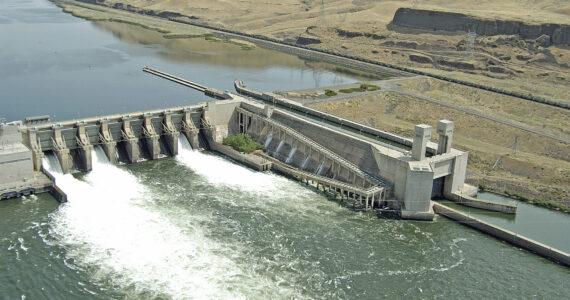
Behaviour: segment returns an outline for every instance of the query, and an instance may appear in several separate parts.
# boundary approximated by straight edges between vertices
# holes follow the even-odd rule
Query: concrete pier
[[[149,114],[144,116],[143,126],[142,126],[145,138],[147,149],[151,159],[154,160],[158,159],[160,154],[159,134],[157,133],[152,122],[152,115]]]
[[[166,146],[168,147],[168,151],[171,156],[175,156],[178,155],[178,138],[180,134],[176,128],[172,120],[172,115],[170,112],[166,111],[163,118],[163,137],[165,141]]]
[[[31,195],[50,191],[53,185],[51,180],[41,172],[35,170],[36,164],[33,152],[23,143],[25,140],[22,133],[25,133],[32,141],[36,141],[35,136],[30,134],[27,129],[21,130],[18,124],[0,124],[0,200],[28,195]],[[41,158],[40,157],[39,168],[41,169]],[[42,154],[36,154],[39,158]]]
[[[452,193],[450,197],[446,198],[465,206],[486,210],[499,212],[507,214],[516,214],[517,206],[513,204],[480,199],[458,193]]]
[[[140,151],[138,145],[138,139],[132,129],[130,122],[131,120],[127,118],[123,118],[122,123],[122,139],[123,147],[125,151],[129,163],[134,163],[139,161]]]
[[[69,150],[61,132],[61,127],[56,125],[52,126],[53,132],[53,136],[52,141],[53,149],[59,161],[63,173],[70,173],[72,166],[72,158]]]
[[[109,121],[101,118],[98,122],[100,126],[99,135],[99,142],[103,149],[107,157],[112,164],[117,164],[118,162],[117,147],[116,149],[117,143],[114,139],[112,134],[109,128]]]
[[[85,128],[85,124],[78,122],[76,126],[77,128],[77,134],[76,138],[78,147],[77,150],[79,152],[80,166],[80,170],[83,171],[88,172],[92,170],[92,159],[91,155],[93,148],[87,135]]]
[[[27,140],[29,147],[32,152],[32,159],[33,163],[34,171],[40,171],[42,164],[43,153],[38,143],[37,132],[38,131],[34,128],[28,128],[27,131]]]
[[[185,109],[183,112],[182,123],[182,130],[193,149],[197,149],[200,148],[199,137],[199,130],[195,125],[191,118],[191,114],[189,109]]]

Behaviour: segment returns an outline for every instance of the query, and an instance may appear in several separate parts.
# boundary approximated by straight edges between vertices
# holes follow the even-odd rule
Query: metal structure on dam
[[[402,219],[432,220],[436,212],[474,227],[482,221],[464,216],[430,200],[435,197],[444,197],[464,205],[508,213],[516,213],[515,205],[475,199],[477,189],[464,183],[468,153],[452,148],[454,123],[445,119],[437,123],[438,144],[430,142],[433,127],[425,124],[416,125],[414,139],[408,139],[302,106],[269,93],[261,93],[246,89],[242,83],[235,83],[239,93],[266,101],[267,103],[227,92],[222,92],[146,67],[144,71],[198,90],[218,100],[184,107],[179,107],[53,123],[34,118],[0,125],[0,199],[50,191],[60,201],[66,201],[66,194],[58,188],[53,176],[42,167],[42,160],[46,153],[54,153],[63,173],[86,172],[91,171],[93,147],[100,145],[111,163],[134,163],[144,160],[152,160],[178,155],[178,140],[181,135],[188,140],[193,149],[208,149],[218,152],[259,171],[274,170],[349,200],[361,209],[367,210],[386,206],[396,211]],[[569,255],[531,240],[512,239],[513,234],[500,228],[484,225],[475,228],[564,264],[570,264]],[[264,151],[250,154],[241,153],[223,144],[223,138],[244,132],[265,146]],[[362,136],[362,132],[375,135],[377,139]],[[318,122],[315,118],[325,118],[329,123]],[[353,131],[340,128],[333,124],[338,124]]]

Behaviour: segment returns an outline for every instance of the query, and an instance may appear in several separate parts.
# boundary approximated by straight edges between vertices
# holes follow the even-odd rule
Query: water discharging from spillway
[[[55,176],[58,184],[68,195],[69,202],[62,205],[50,215],[49,227],[50,233],[44,241],[63,249],[62,259],[69,269],[101,287],[92,298],[119,299],[123,298],[208,299],[231,298],[274,299],[297,298],[328,299],[399,298],[402,294],[421,299],[426,294],[459,297],[465,290],[446,289],[448,282],[452,282],[465,272],[464,260],[487,265],[487,258],[502,252],[505,259],[526,270],[535,265],[513,257],[524,255],[508,246],[493,247],[497,242],[474,232],[460,238],[454,237],[464,228],[447,222],[421,223],[380,220],[373,214],[351,211],[298,183],[270,173],[255,172],[216,155],[192,150],[185,139],[181,136],[178,157],[129,165],[116,166],[109,164],[99,148],[93,155],[93,172],[78,178],[57,172],[55,157],[45,163]],[[541,281],[546,286],[539,291],[555,290],[561,280]],[[544,275],[554,274],[553,267]]]
[[[293,147],[290,152],[285,162],[287,163],[291,163],[292,160],[294,155],[295,155],[297,148],[295,147]]]
[[[53,173],[60,188],[68,194],[68,202],[52,215],[52,234],[58,243],[65,247],[69,261],[75,261],[77,268],[89,270],[95,280],[125,290],[128,297],[169,298],[244,298],[250,286],[265,287],[264,279],[237,265],[232,258],[240,255],[237,249],[228,249],[219,243],[207,237],[207,229],[200,225],[208,215],[189,215],[177,217],[163,212],[156,202],[155,195],[130,172],[109,163],[102,149],[97,147],[93,153],[93,170],[80,180],[69,174],[62,174],[55,156],[49,156],[44,161],[44,167]],[[193,151],[184,145],[181,149],[180,162],[193,161],[193,168],[204,171],[206,175],[214,175],[208,170],[215,169],[217,158]],[[212,177],[207,178],[222,181],[230,180],[230,184],[242,184],[238,175],[238,181],[232,182],[230,177]]]

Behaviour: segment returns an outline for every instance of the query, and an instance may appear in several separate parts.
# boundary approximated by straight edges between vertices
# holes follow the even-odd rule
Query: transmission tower
[[[412,3],[412,7],[414,7],[414,8],[418,6],[419,5],[419,1],[417,0],[413,0]]]
[[[514,139],[513,148],[513,154],[516,154],[517,150],[518,144],[519,135],[515,135]]]

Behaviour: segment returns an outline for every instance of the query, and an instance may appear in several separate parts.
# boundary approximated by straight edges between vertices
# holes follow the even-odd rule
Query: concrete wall
[[[490,211],[494,211],[509,214],[516,214],[517,206],[513,204],[493,201],[474,198],[470,196],[466,195],[462,195],[457,193],[454,193],[446,198],[456,202],[465,206],[482,209]]]
[[[239,133],[237,114],[235,112],[236,107],[240,106],[240,100],[221,100],[208,102],[204,112],[204,118],[212,128],[211,137],[214,142],[221,144],[225,137]]]
[[[467,168],[468,152],[455,151],[454,153],[455,157],[453,163],[453,169],[452,176],[447,176],[444,183],[444,197],[452,197],[452,193],[459,191],[465,184],[465,179]]]
[[[375,128],[356,122],[343,118],[320,111],[304,106],[294,101],[289,100],[273,93],[261,93],[244,87],[239,82],[235,82],[234,86],[239,93],[263,100],[271,104],[274,102],[278,105],[283,106],[302,113],[346,127],[350,128],[357,131],[373,135],[397,145],[406,149],[411,149],[412,145],[412,140]],[[427,152],[433,154],[435,154],[437,150],[437,144],[429,142]]]
[[[18,129],[18,127],[14,125],[0,126],[0,171],[0,184],[7,184],[13,182],[20,182],[20,181],[32,179],[34,174],[34,170],[32,158],[32,153],[22,142],[22,136]]]
[[[0,147],[0,168],[3,172],[0,172],[0,183],[7,183],[20,181],[33,178],[33,169],[32,154],[29,149],[21,144],[20,145],[16,145]]]
[[[564,252],[520,235],[502,228],[467,215],[444,205],[433,202],[433,208],[436,213],[457,221],[465,225],[476,229],[519,247],[531,251],[556,262],[570,267],[570,255]]]
[[[413,214],[420,213],[425,213],[429,212],[430,208],[431,195],[433,182],[433,172],[428,164],[420,162],[409,162],[406,174],[404,202],[404,208],[402,212],[402,215],[410,219],[424,219],[428,218],[432,220],[433,216],[423,215],[416,217]],[[398,184],[402,184],[399,181]]]
[[[301,133],[316,142],[356,165],[366,172],[376,176],[380,176],[380,170],[376,162],[375,156],[370,143],[364,141],[352,136],[346,135],[326,127],[311,123],[299,118],[293,118],[277,111],[272,114],[273,119]]]

